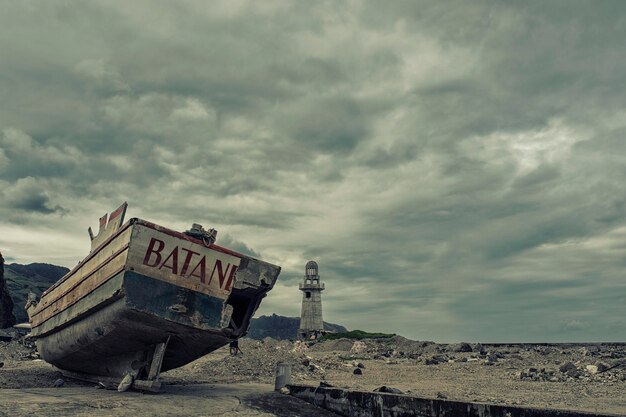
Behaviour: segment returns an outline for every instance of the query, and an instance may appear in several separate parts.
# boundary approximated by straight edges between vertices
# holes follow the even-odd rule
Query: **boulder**
[[[439,361],[433,357],[434,358],[427,358],[424,363],[427,365],[435,365],[439,364]]]
[[[472,352],[472,348],[470,344],[465,342],[463,342],[453,346],[453,351],[456,352]]]
[[[597,372],[601,373],[604,372],[609,369],[609,366],[601,362],[598,362],[597,364],[596,362]]]
[[[576,378],[580,377],[581,374],[579,370],[575,368],[573,369],[571,369],[566,372],[566,375],[572,378]]]
[[[475,352],[481,354],[485,354],[486,351],[481,343],[477,343],[473,348],[473,352]]]
[[[403,394],[403,393],[400,389],[391,387],[383,386],[380,387],[373,390],[375,392],[391,393],[396,394]]]
[[[13,308],[14,306],[13,301],[9,293],[7,285],[4,276],[4,259],[0,252],[0,328],[8,328],[16,324],[16,319],[13,313]]]

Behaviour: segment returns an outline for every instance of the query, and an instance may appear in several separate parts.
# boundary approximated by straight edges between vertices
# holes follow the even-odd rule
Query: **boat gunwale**
[[[187,235],[139,218],[130,218],[124,225],[92,251],[72,269],[51,286],[42,293],[41,300],[54,289],[62,284],[73,275],[88,261],[96,255],[118,236],[131,226],[135,224],[139,224],[174,237],[189,241],[189,242],[205,246],[203,241]],[[214,250],[237,257],[241,259],[247,257],[240,253],[212,243],[208,248]]]
[[[59,295],[44,306],[35,310],[31,316],[31,321],[34,321],[34,318],[52,306],[58,301],[65,297],[79,286],[84,283],[92,276],[99,271],[106,265],[123,253],[129,249],[129,243],[127,243],[98,265],[90,272]],[[75,300],[71,303],[61,310],[50,316],[36,325],[37,326],[48,320],[48,319],[65,310],[83,298],[82,297]],[[96,289],[117,274],[125,269],[125,265],[122,265],[114,274],[104,279],[102,283],[92,289],[92,291]]]
[[[123,292],[118,292],[108,299],[87,310],[80,313],[64,322],[57,325],[34,336],[36,339],[45,337],[62,329],[69,326],[75,322],[92,313],[124,297]],[[74,301],[63,309],[56,312],[43,320],[36,325],[32,326],[31,332],[44,326],[48,321],[53,319],[58,315],[66,311],[83,300],[85,299],[85,296]],[[118,275],[124,272],[123,268],[116,271],[108,277],[101,283],[97,286],[93,288],[92,292],[96,291]]]

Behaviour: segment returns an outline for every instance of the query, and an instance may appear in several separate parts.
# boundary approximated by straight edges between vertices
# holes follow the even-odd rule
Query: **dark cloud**
[[[23,219],[24,215],[37,214],[49,215],[54,213],[61,214],[66,214],[67,210],[61,206],[52,203],[46,190],[46,186],[43,181],[39,181],[32,177],[27,177],[19,180],[13,185],[3,190],[1,194],[5,203],[7,208],[11,210],[7,216],[9,220],[13,219],[19,221],[18,219]]]
[[[287,134],[297,140],[312,157],[319,152],[330,152],[343,154],[352,150],[361,140],[365,140],[368,132],[368,118],[366,113],[361,109],[356,101],[343,98],[339,99],[334,98],[309,101],[298,107],[286,109],[282,124],[286,126]]]
[[[37,212],[45,214],[49,214],[54,212],[57,210],[52,208],[48,207],[49,203],[48,197],[42,194],[31,194],[33,195],[28,195],[14,201],[11,206],[14,208],[31,212]]]
[[[0,107],[0,242],[6,255],[20,262],[45,261],[74,265],[88,247],[84,231],[101,214],[128,200],[131,214],[184,230],[194,221],[219,230],[222,244],[283,266],[281,280],[260,311],[298,315],[298,284],[306,260],[317,259],[326,284],[324,318],[353,327],[396,332],[426,340],[604,340],[626,338],[624,297],[621,284],[626,257],[625,134],[626,61],[622,52],[626,29],[623,2],[451,2],[399,1],[380,9],[376,3],[236,2],[111,2],[7,3],[0,6],[0,88],[5,106]]]

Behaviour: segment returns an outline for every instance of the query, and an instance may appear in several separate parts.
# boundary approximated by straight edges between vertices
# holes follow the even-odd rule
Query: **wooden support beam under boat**
[[[159,392],[161,385],[159,380],[161,367],[170,338],[169,336],[166,341],[155,345],[153,351],[151,360],[148,365],[149,367],[147,379],[137,379],[137,374],[139,374],[139,370],[134,375],[130,375],[133,380],[129,388],[142,391]],[[100,385],[107,389],[116,389],[120,390],[121,381],[117,378],[96,375],[78,372],[64,370],[60,370],[63,375],[69,378],[95,383]],[[127,377],[125,376],[122,381]]]
[[[64,370],[60,370],[65,377],[92,383],[98,384],[107,389],[114,390],[118,389],[120,383],[120,379],[83,373]],[[134,390],[153,392],[159,392],[161,387],[160,381],[156,380],[134,380],[131,386]]]

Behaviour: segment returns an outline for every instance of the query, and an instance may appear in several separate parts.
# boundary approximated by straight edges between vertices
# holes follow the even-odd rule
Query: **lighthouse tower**
[[[299,288],[303,293],[301,315],[300,323],[297,338],[301,340],[307,340],[321,336],[324,331],[322,312],[321,293],[324,289],[324,284],[319,282],[318,267],[317,263],[313,261],[308,261],[305,267],[305,272],[304,281],[300,283]]]

